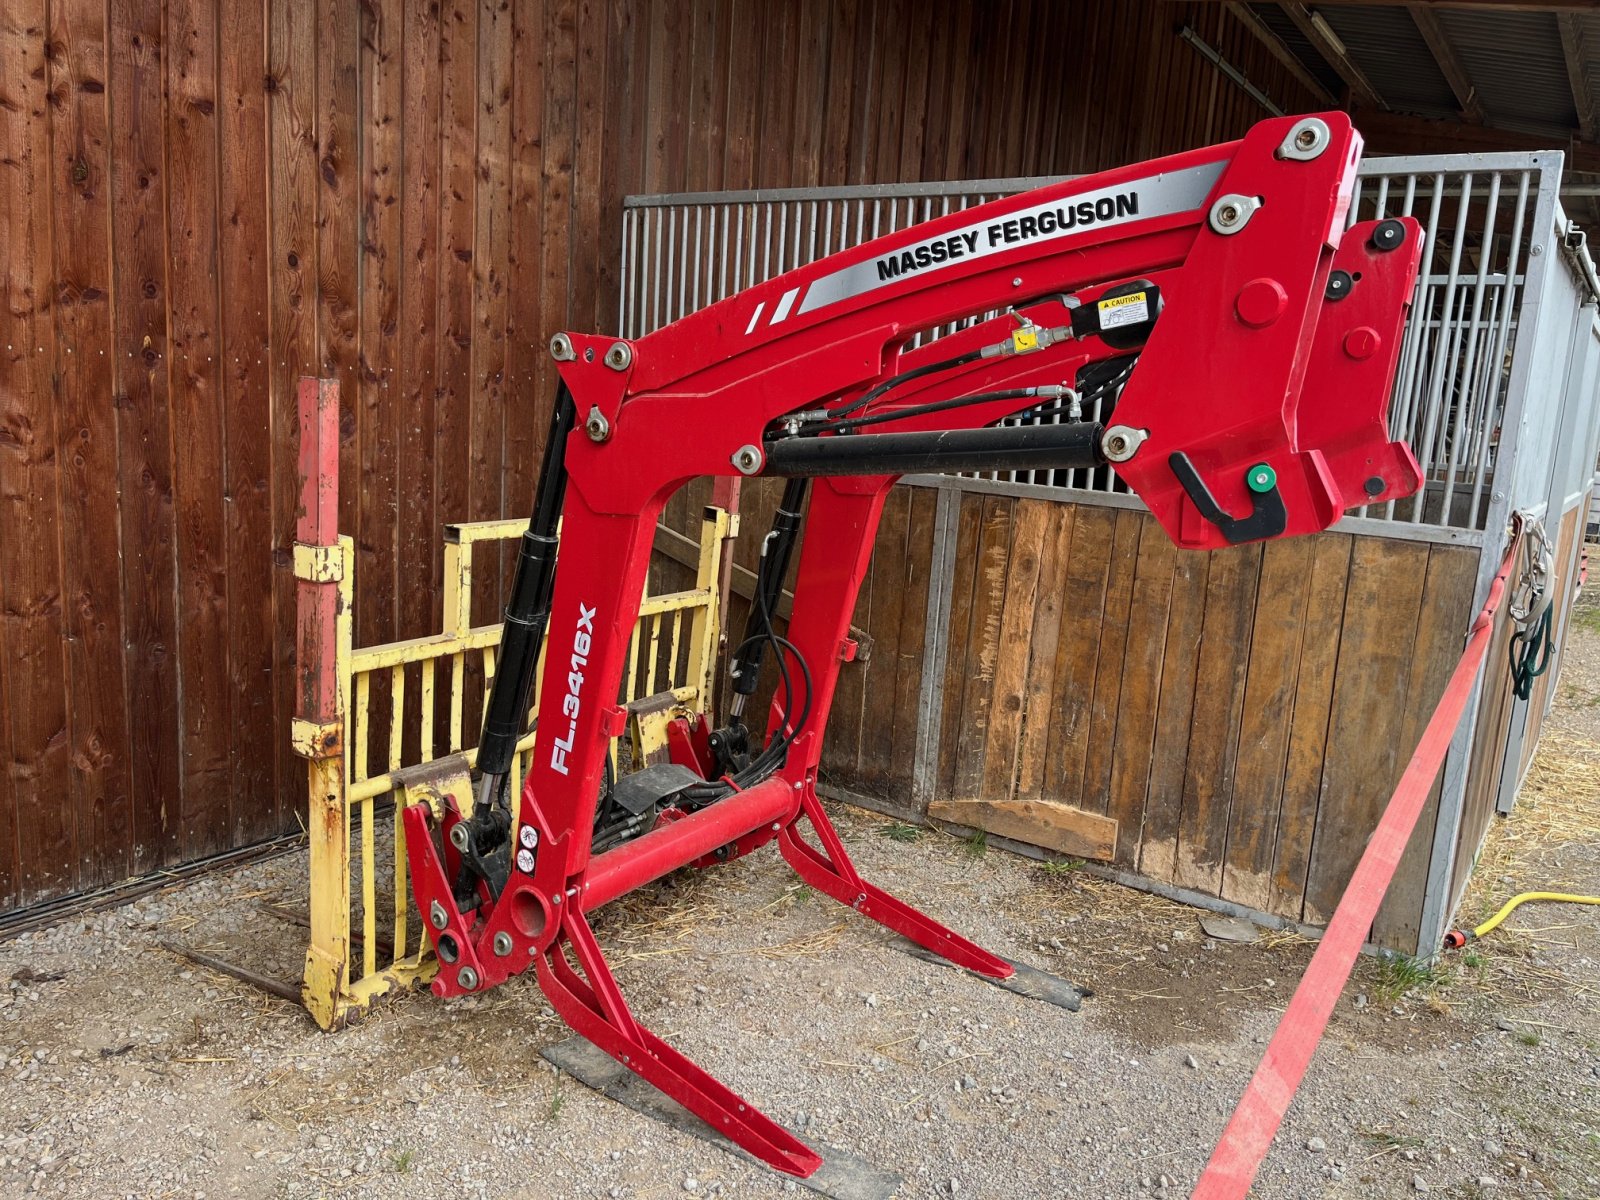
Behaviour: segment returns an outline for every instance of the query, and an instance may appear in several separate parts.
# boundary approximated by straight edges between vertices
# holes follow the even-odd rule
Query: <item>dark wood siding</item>
[[[553,380],[544,345],[554,329],[615,324],[622,196],[627,193],[1088,171],[1237,135],[1262,112],[1175,36],[1187,21],[1289,110],[1309,100],[1220,4],[1078,5],[1035,0],[919,6],[899,0],[692,0],[347,0],[316,6],[296,0],[9,0],[0,19],[0,239],[4,240],[6,385],[0,392],[0,910],[39,901],[296,828],[304,771],[288,750],[294,380],[303,373],[335,374],[341,382],[341,526],[357,543],[359,641],[417,635],[438,622],[439,529],[448,520],[524,512],[531,495]],[[905,735],[891,699],[915,692],[920,611],[898,584],[925,568],[931,500],[897,495],[870,589],[872,624],[895,626],[847,702],[858,731],[838,748],[860,781],[891,785],[901,777],[878,724]],[[1154,621],[1160,599],[1137,588],[1140,620]]]

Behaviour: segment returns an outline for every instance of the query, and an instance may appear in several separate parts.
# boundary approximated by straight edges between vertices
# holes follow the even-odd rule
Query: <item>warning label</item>
[[[1142,291],[1133,294],[1100,300],[1097,305],[1101,330],[1139,324],[1148,320],[1149,312],[1147,293]]]

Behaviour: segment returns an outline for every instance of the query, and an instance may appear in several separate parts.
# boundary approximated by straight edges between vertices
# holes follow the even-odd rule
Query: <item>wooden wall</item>
[[[1146,512],[1125,508],[968,493],[959,510],[935,794],[940,800],[1050,800],[1111,817],[1119,823],[1114,865],[1151,879],[1311,924],[1325,924],[1452,670],[1467,625],[1478,558],[1477,548],[1335,533],[1201,554],[1179,552]],[[1382,944],[1415,948],[1438,786],[1373,933]],[[892,769],[872,777],[858,769],[854,791],[876,792],[882,779],[903,804],[911,749],[897,742]],[[875,636],[923,601],[901,590],[882,627],[869,597],[856,617]],[[877,729],[913,722],[919,697],[900,691]],[[848,788],[849,768],[834,763]]]
[[[919,5],[906,0],[365,0],[9,0],[0,11],[0,230],[5,295],[0,440],[0,911],[294,830],[304,773],[287,748],[295,377],[334,374],[342,383],[341,526],[357,541],[359,641],[417,635],[437,623],[442,524],[526,511],[552,382],[543,346],[558,327],[606,328],[615,320],[621,196],[637,192],[1085,171],[1234,136],[1263,114],[1174,34],[1186,20],[1291,111],[1309,99],[1219,4],[1074,5],[1035,0]]]

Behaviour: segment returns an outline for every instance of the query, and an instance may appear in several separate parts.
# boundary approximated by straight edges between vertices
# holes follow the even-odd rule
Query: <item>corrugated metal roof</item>
[[[1343,43],[1349,56],[1367,77],[1380,97],[1394,110],[1434,118],[1455,118],[1460,111],[1449,85],[1407,9],[1396,7],[1351,7],[1330,5],[1318,11]]]
[[[1442,9],[1438,13],[1441,24],[1469,74],[1492,123],[1504,122],[1540,126],[1562,135],[1573,130],[1577,122],[1556,15],[1546,12],[1474,11]]]
[[[1553,13],[1435,6],[1433,10],[1485,110],[1487,126],[1562,139],[1576,133],[1578,120],[1566,68],[1557,16]],[[1313,8],[1331,28],[1387,106],[1397,112],[1438,119],[1456,119],[1461,112],[1449,84],[1406,7],[1330,4]],[[1333,95],[1341,95],[1346,89],[1339,75],[1276,3],[1254,3],[1250,9]],[[1600,100],[1600,15],[1580,14],[1573,17],[1581,31],[1580,50],[1591,96]]]

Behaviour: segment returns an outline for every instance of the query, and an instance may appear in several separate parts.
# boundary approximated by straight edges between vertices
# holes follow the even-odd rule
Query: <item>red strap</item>
[[[1467,702],[1493,631],[1493,615],[1499,606],[1522,539],[1521,523],[1480,613],[1473,623],[1464,652],[1342,897],[1320,943],[1264,1055],[1192,1195],[1192,1200],[1243,1200],[1312,1058],[1421,812]]]

